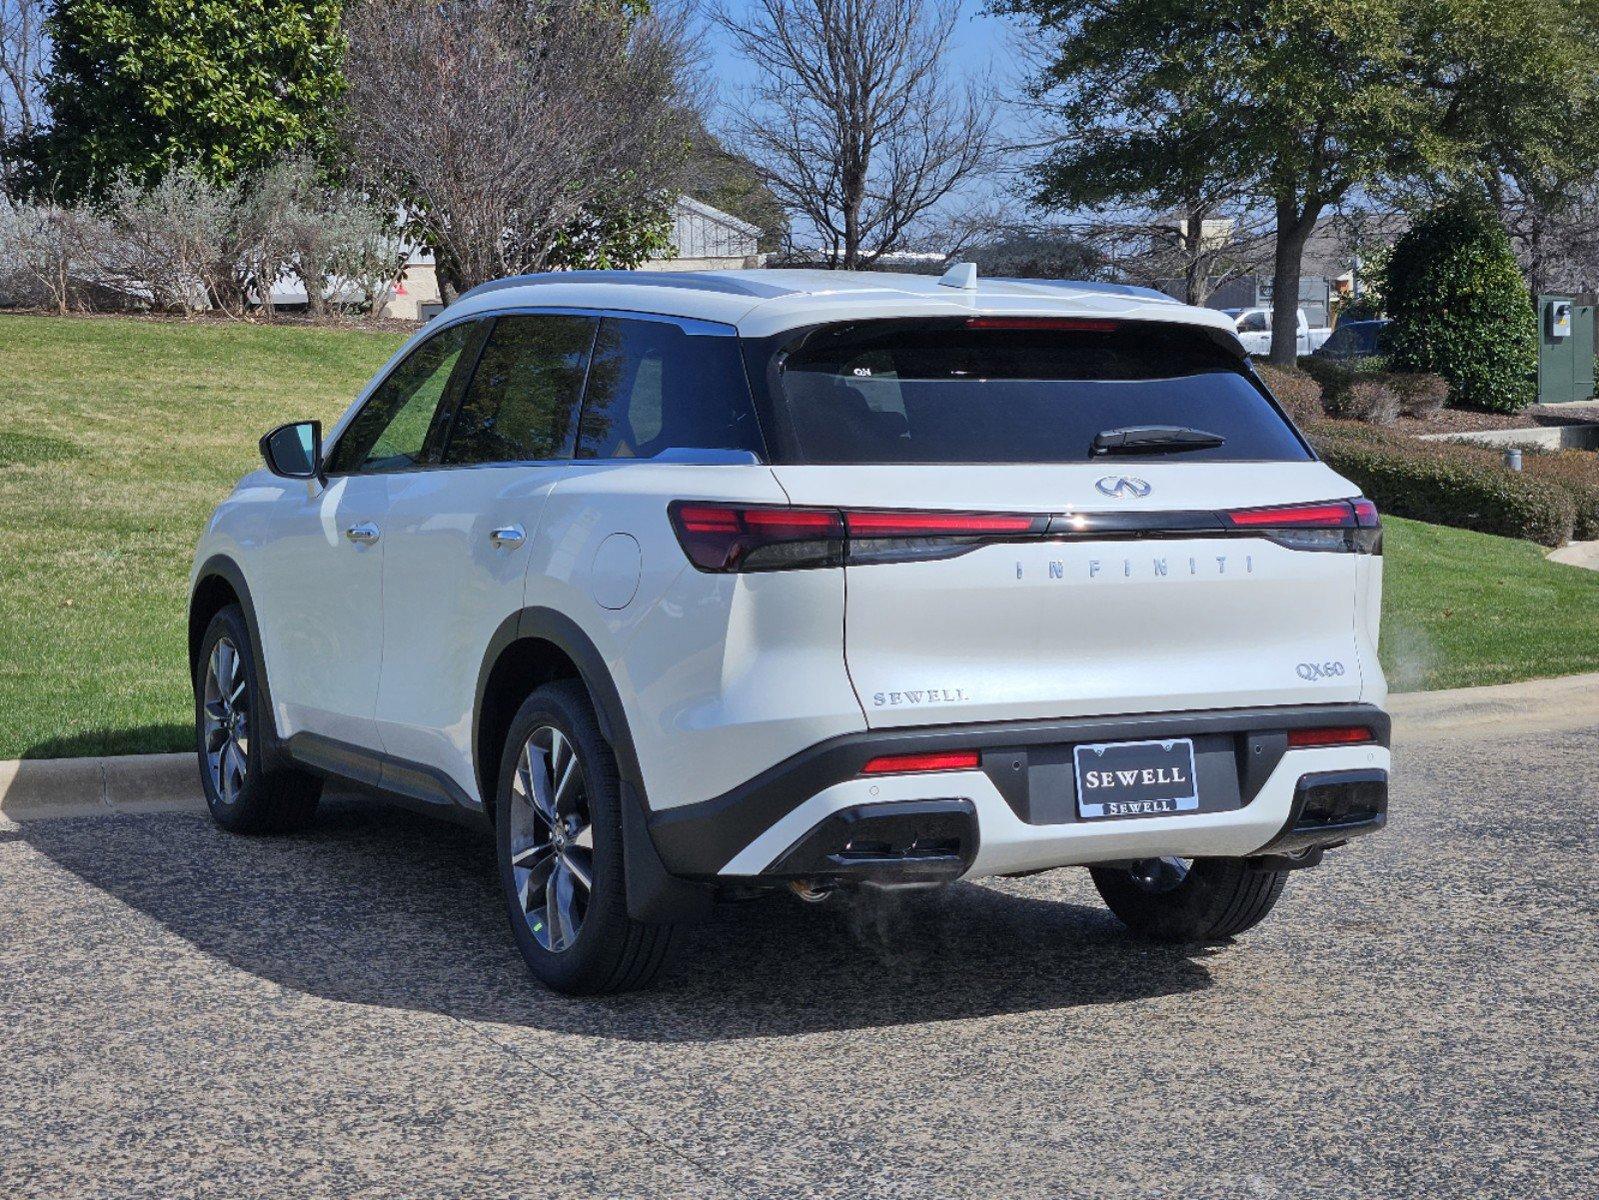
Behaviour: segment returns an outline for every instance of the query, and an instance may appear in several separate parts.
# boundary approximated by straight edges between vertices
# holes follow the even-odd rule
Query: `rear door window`
[[[763,368],[783,461],[823,464],[872,463],[1045,463],[1107,461],[1093,452],[1096,436],[1113,430],[1154,426],[1194,429],[1219,436],[1222,443],[1158,454],[1165,461],[1309,461],[1309,450],[1263,389],[1252,380],[1237,352],[1195,327],[1147,322],[999,322],[955,321],[874,321],[814,329],[798,341],[768,349]]]
[[[458,465],[536,461],[570,457],[575,416],[597,323],[594,317],[550,313],[505,316],[495,319],[449,433],[443,462]]]
[[[694,333],[673,321],[607,317],[602,320],[593,355],[581,419],[577,455],[581,458],[650,458],[670,450],[747,450],[763,456],[764,445],[754,412],[737,337]]]

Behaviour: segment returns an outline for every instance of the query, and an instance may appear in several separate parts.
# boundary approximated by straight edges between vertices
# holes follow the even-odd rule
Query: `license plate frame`
[[[1120,820],[1191,814],[1200,810],[1194,741],[1187,737],[1079,744],[1072,750],[1078,819],[1085,821]]]

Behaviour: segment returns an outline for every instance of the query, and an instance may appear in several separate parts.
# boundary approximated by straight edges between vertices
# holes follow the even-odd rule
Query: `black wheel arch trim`
[[[486,690],[496,664],[511,646],[523,640],[542,640],[556,647],[574,664],[593,704],[600,731],[615,755],[620,776],[625,887],[629,915],[640,921],[665,923],[698,919],[708,914],[714,894],[711,888],[675,877],[662,860],[650,827],[648,796],[622,699],[603,656],[589,635],[569,616],[548,607],[528,606],[505,618],[491,637],[480,667],[474,701],[472,736],[474,774],[482,793],[485,772],[479,749],[480,726]],[[485,809],[492,806],[493,798],[485,795]]]
[[[261,756],[271,766],[283,765],[288,757],[277,727],[267,662],[263,649],[258,620],[250,589],[242,570],[234,559],[225,554],[216,554],[208,557],[195,574],[187,605],[189,676],[192,689],[197,686],[198,650],[204,635],[204,628],[195,629],[195,603],[207,580],[218,579],[227,584],[238,600],[249,637],[263,709],[267,718]]]

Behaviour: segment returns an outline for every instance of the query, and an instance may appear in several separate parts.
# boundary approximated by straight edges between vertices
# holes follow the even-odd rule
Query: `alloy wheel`
[[[229,806],[238,800],[247,780],[250,737],[248,683],[238,648],[224,636],[215,643],[208,662],[202,703],[204,748],[208,770],[218,798]]]
[[[558,953],[571,947],[576,940],[591,898],[594,855],[588,793],[583,770],[571,739],[552,725],[536,727],[522,747],[511,784],[510,841],[511,863],[519,906],[532,935],[545,950]]]

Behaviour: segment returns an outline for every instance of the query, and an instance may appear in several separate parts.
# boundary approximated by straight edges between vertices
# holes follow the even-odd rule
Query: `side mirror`
[[[285,478],[310,480],[321,478],[321,423],[316,420],[281,425],[262,437],[259,444],[261,454],[271,473]]]

